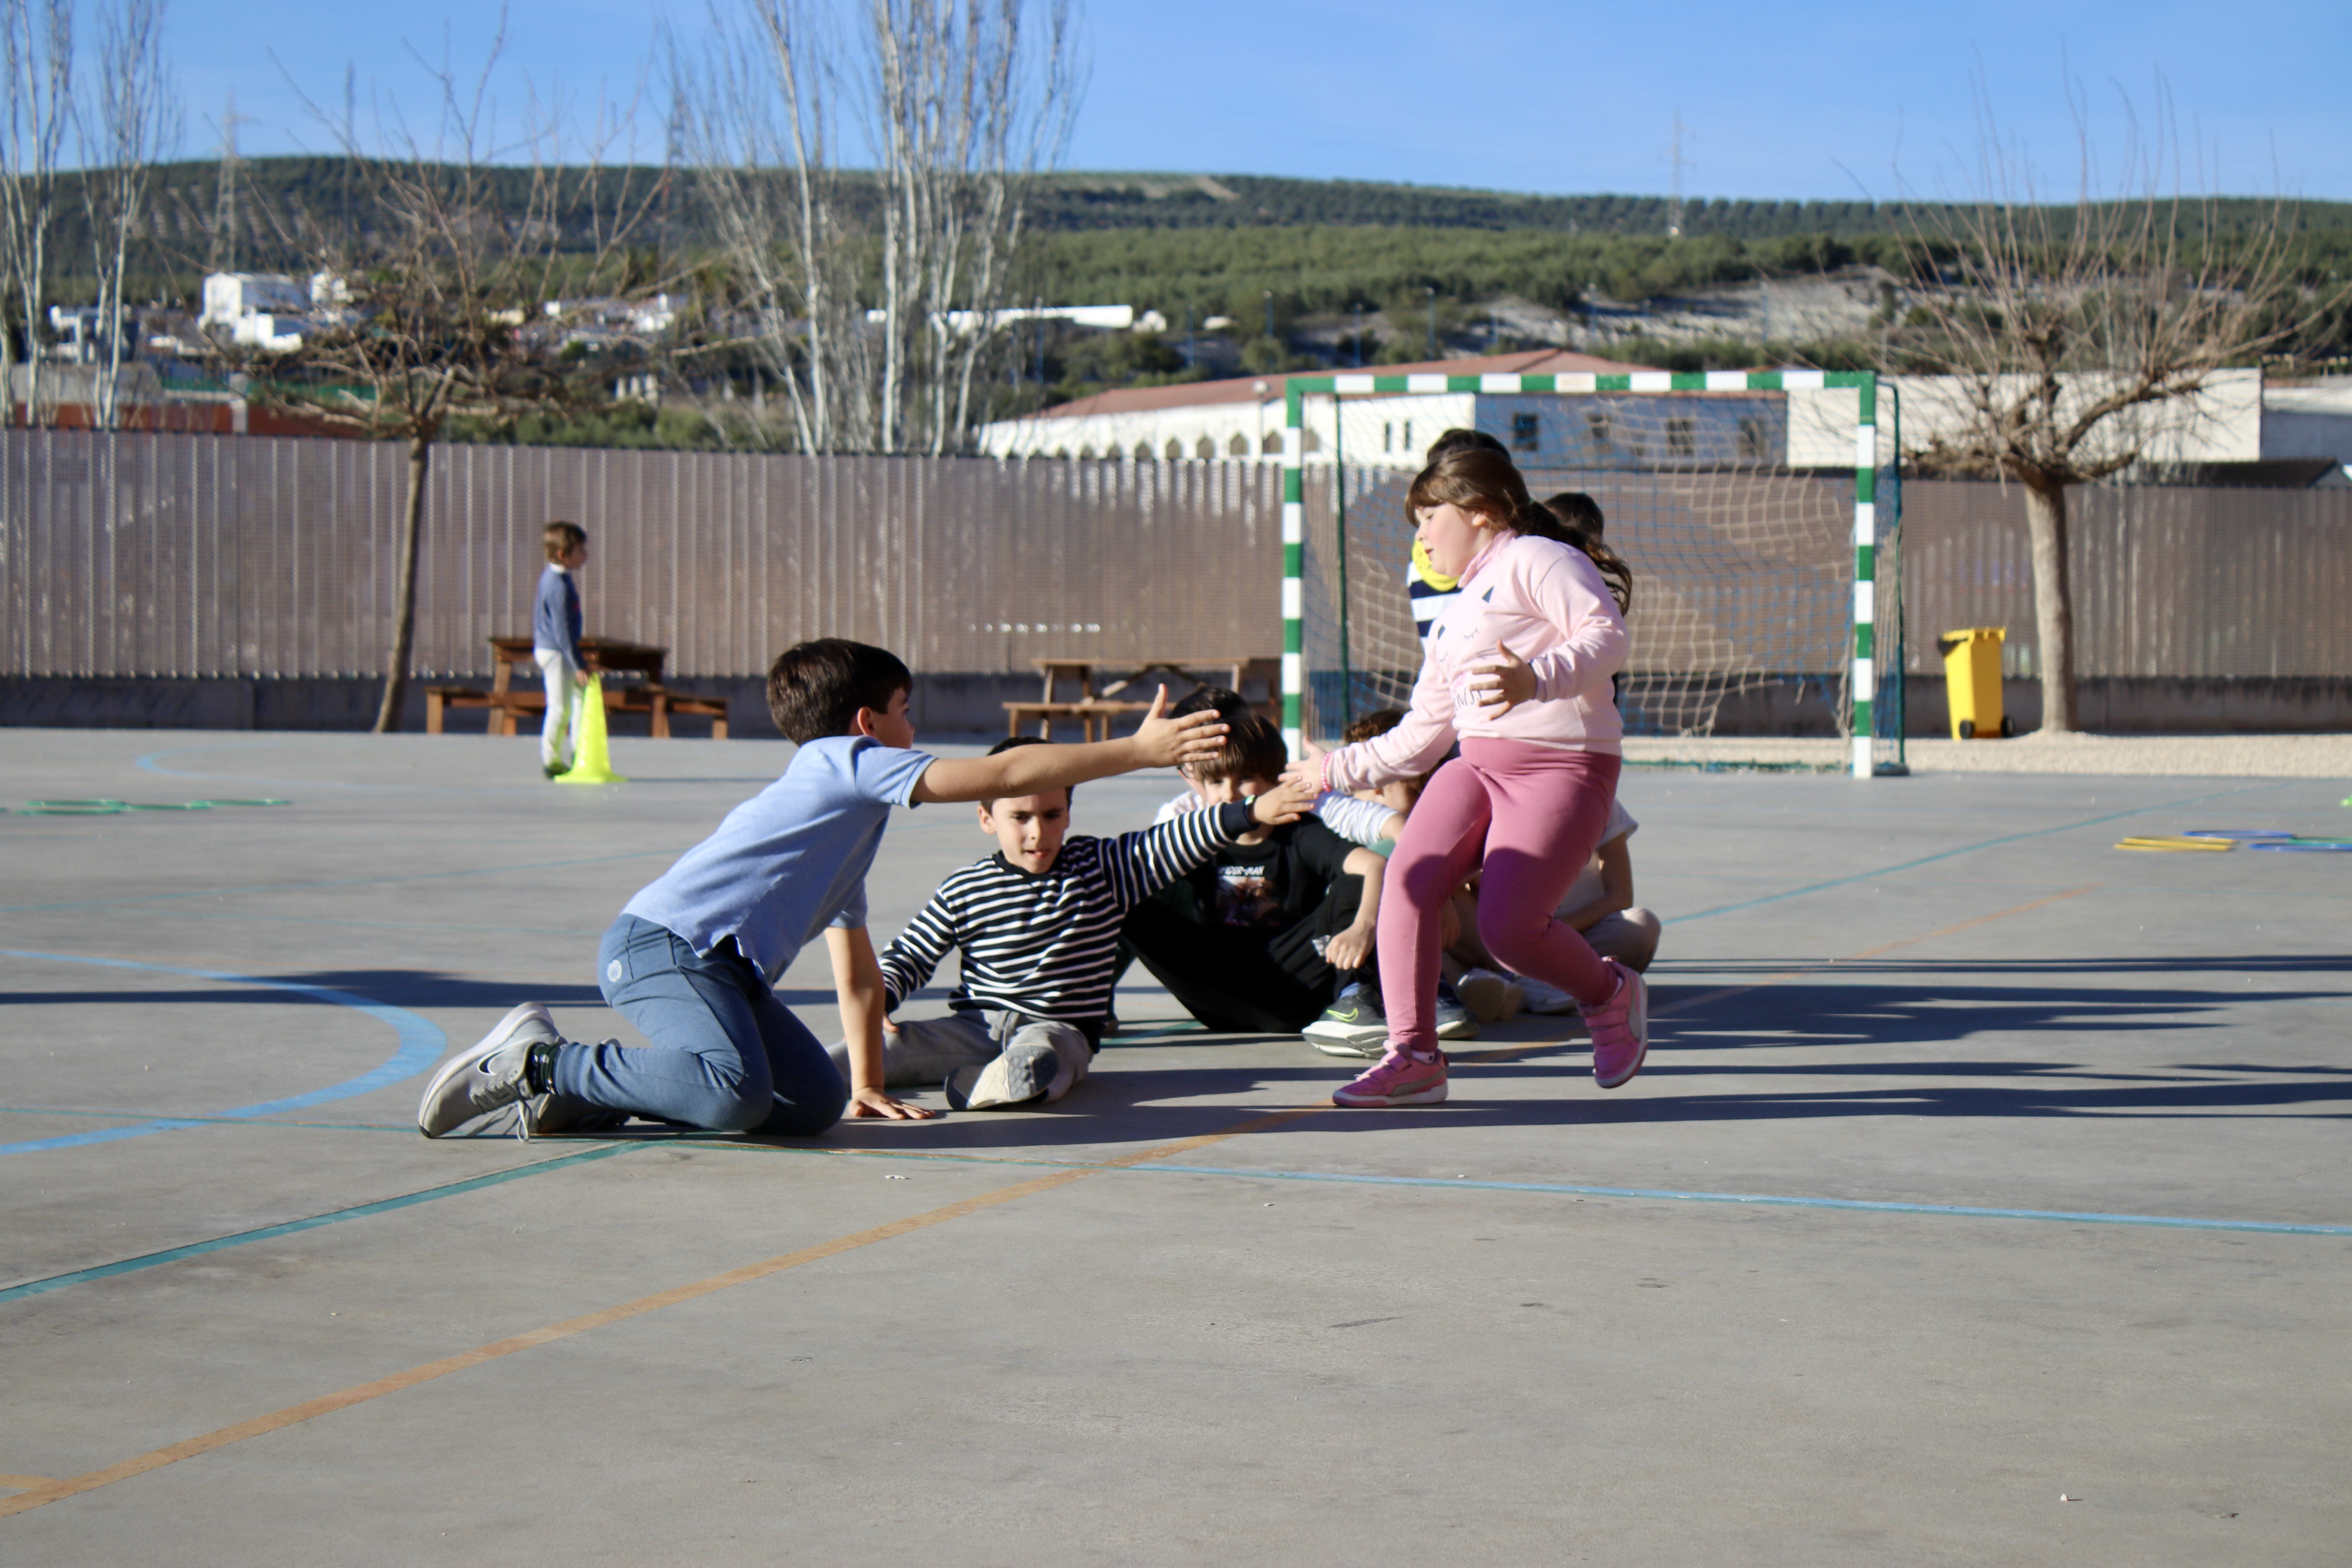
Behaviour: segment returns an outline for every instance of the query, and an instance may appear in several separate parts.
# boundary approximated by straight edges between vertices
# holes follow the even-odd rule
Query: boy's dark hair
[[[911,690],[912,675],[903,662],[885,649],[839,638],[821,638],[794,645],[777,658],[767,677],[767,699],[771,714],[781,731],[798,743],[854,732],[858,710],[887,710],[894,693]]]
[[[563,521],[551,521],[543,529],[543,545],[546,561],[555,563],[571,549],[587,542],[586,531],[577,524]]]
[[[1189,764],[1192,777],[1202,782],[1279,778],[1289,758],[1281,731],[1261,715],[1249,712],[1228,718],[1229,728],[1221,751],[1212,758]]]
[[[1343,731],[1343,744],[1353,744],[1385,733],[1396,727],[1407,716],[1404,709],[1388,708],[1360,716],[1349,724]]]
[[[1045,738],[1030,735],[1014,735],[999,742],[990,748],[986,755],[995,756],[1015,749],[1049,743]],[[1003,797],[989,797],[979,802],[982,809],[992,812],[997,800]],[[1065,805],[1066,808],[1074,798],[1075,786],[1065,786]]]
[[[1165,717],[1178,719],[1197,712],[1213,710],[1229,722],[1254,710],[1251,706],[1236,690],[1220,686],[1204,684],[1196,688],[1171,706]]]
[[[1498,437],[1486,432],[1464,427],[1452,427],[1441,433],[1427,449],[1424,460],[1426,464],[1434,464],[1443,458],[1458,451],[1475,449],[1489,450],[1507,455],[1507,448]]]

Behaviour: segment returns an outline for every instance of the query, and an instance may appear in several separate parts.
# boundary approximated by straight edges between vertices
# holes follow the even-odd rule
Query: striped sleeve
[[[894,1010],[908,996],[927,984],[940,963],[960,944],[959,921],[950,900],[964,877],[960,872],[944,882],[916,917],[889,942],[878,959],[886,987],[886,1011]]]
[[[1190,811],[1145,830],[1129,833],[1103,845],[1103,870],[1117,908],[1124,911],[1209,858],[1217,849],[1229,846],[1255,826],[1247,805],[1231,802],[1215,809]]]

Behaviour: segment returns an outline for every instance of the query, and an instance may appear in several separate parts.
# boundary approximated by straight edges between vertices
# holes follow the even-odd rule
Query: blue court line
[[[1696,912],[1665,918],[1662,923],[1682,923],[1729,912],[1737,912],[1819,891],[1889,876],[1986,848],[2078,829],[2158,811],[2168,810],[2278,785],[2290,781],[2266,781],[2258,784],[2103,816],[2058,826],[2003,836],[1943,851],[1914,860]]]
[[[989,1164],[1011,1164],[1119,1173],[1169,1173],[1298,1182],[1506,1191],[1586,1196],[1818,1208],[1946,1216],[2027,1220],[2264,1233],[2352,1237],[2352,1226],[2086,1212],[2052,1211],[1769,1194],[1607,1187],[1593,1185],[1209,1167],[1155,1162],[1117,1166],[1091,1163],[860,1149],[800,1149],[731,1141],[716,1146],[824,1155]]]
[[[447,1048],[446,1037],[440,1028],[413,1012],[327,987],[226,973],[83,956],[0,949],[1,957],[150,972],[282,991],[353,1009],[393,1027],[400,1042],[394,1054],[373,1070],[335,1085],[295,1096],[213,1113],[218,1119],[247,1121],[365,1094],[418,1075],[436,1062]],[[0,1156],[100,1143],[206,1124],[184,1119],[158,1119],[131,1126],[0,1145]]]
[[[115,1277],[232,1247],[388,1212],[621,1153],[639,1144],[621,1142],[395,1197],[24,1283],[0,1291],[0,1304],[88,1282]]]

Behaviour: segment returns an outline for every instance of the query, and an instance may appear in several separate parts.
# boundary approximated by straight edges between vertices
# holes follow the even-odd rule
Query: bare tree
[[[302,219],[296,238],[313,261],[315,321],[290,352],[246,354],[254,397],[355,435],[404,441],[408,461],[396,579],[394,626],[375,731],[397,730],[413,658],[419,558],[432,449],[453,418],[508,426],[526,413],[604,401],[610,362],[594,351],[646,335],[628,317],[625,252],[656,211],[662,182],[607,168],[604,157],[627,123],[603,111],[583,132],[553,108],[540,109],[513,142],[501,142],[488,90],[503,37],[471,79],[428,65],[439,93],[432,135],[414,135],[394,110],[382,118],[373,148],[359,145],[353,119],[312,112],[339,139],[364,189],[352,222]]]
[[[2072,202],[2046,205],[2032,164],[1999,138],[1980,94],[1978,188],[1967,201],[1911,208],[1921,253],[1953,256],[1937,279],[1915,291],[1913,324],[1895,344],[1903,366],[1949,379],[1910,389],[1915,427],[1927,426],[1916,456],[1933,468],[2013,479],[2023,490],[2033,572],[2043,730],[2064,732],[2077,725],[2066,491],[2116,473],[2209,420],[2219,372],[2252,364],[2317,322],[2330,304],[2303,285],[2287,252],[2295,216],[2285,202],[2270,202],[2251,225],[2226,223],[2216,201],[2180,195],[2179,153],[2167,154],[2169,112],[2160,117],[2152,146],[2133,133],[2119,179],[2105,186],[2080,100],[2075,103],[2080,154]]]
[[[72,0],[0,0],[0,64],[5,67],[7,102],[0,113],[0,235],[5,235],[6,273],[23,310],[27,362],[26,425],[40,419],[39,321],[47,282],[50,234],[57,216],[58,163],[71,114],[74,55]],[[0,424],[14,394],[6,331],[0,330]]]
[[[1074,16],[1064,0],[866,0],[845,19],[813,0],[740,0],[740,14],[713,13],[713,38],[699,58],[673,58],[677,123],[732,276],[733,306],[761,363],[782,385],[803,450],[958,451],[967,440],[976,366],[995,341],[1008,271],[1023,235],[1026,183],[1060,158],[1081,90]],[[831,161],[845,105],[860,117],[876,173],[845,174]]]
[[[125,289],[131,243],[142,226],[152,166],[179,139],[180,111],[161,47],[166,0],[119,0],[100,16],[96,100],[76,113],[84,174],[81,185],[98,286],[99,360],[95,367],[94,424],[115,428],[121,418],[121,384],[128,331]]]

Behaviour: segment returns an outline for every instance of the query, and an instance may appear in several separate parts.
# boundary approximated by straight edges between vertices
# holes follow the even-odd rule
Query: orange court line
[[[1200,1135],[1131,1153],[1100,1164],[1061,1171],[1006,1187],[512,1337],[225,1427],[83,1475],[63,1479],[0,1477],[0,1487],[21,1481],[30,1489],[0,1500],[0,1518],[17,1514],[524,1351],[976,1213],[1082,1179],[1098,1170],[1130,1167],[1282,1124],[1330,1108],[1314,1105],[1262,1115],[1216,1133]]]
[[[1712,991],[1651,1011],[1651,1019],[1667,1017],[1718,1001],[1913,945],[1919,944],[2020,915],[2096,890],[2102,884],[2091,884],[1969,920],[1921,935],[1901,939],[1817,963],[1784,971],[1754,982]],[[1498,1062],[1556,1048],[1562,1041],[1499,1049],[1462,1059],[1473,1063]]]
[[[0,1474],[0,1488],[19,1489],[28,1489],[54,1484],[54,1478]]]

